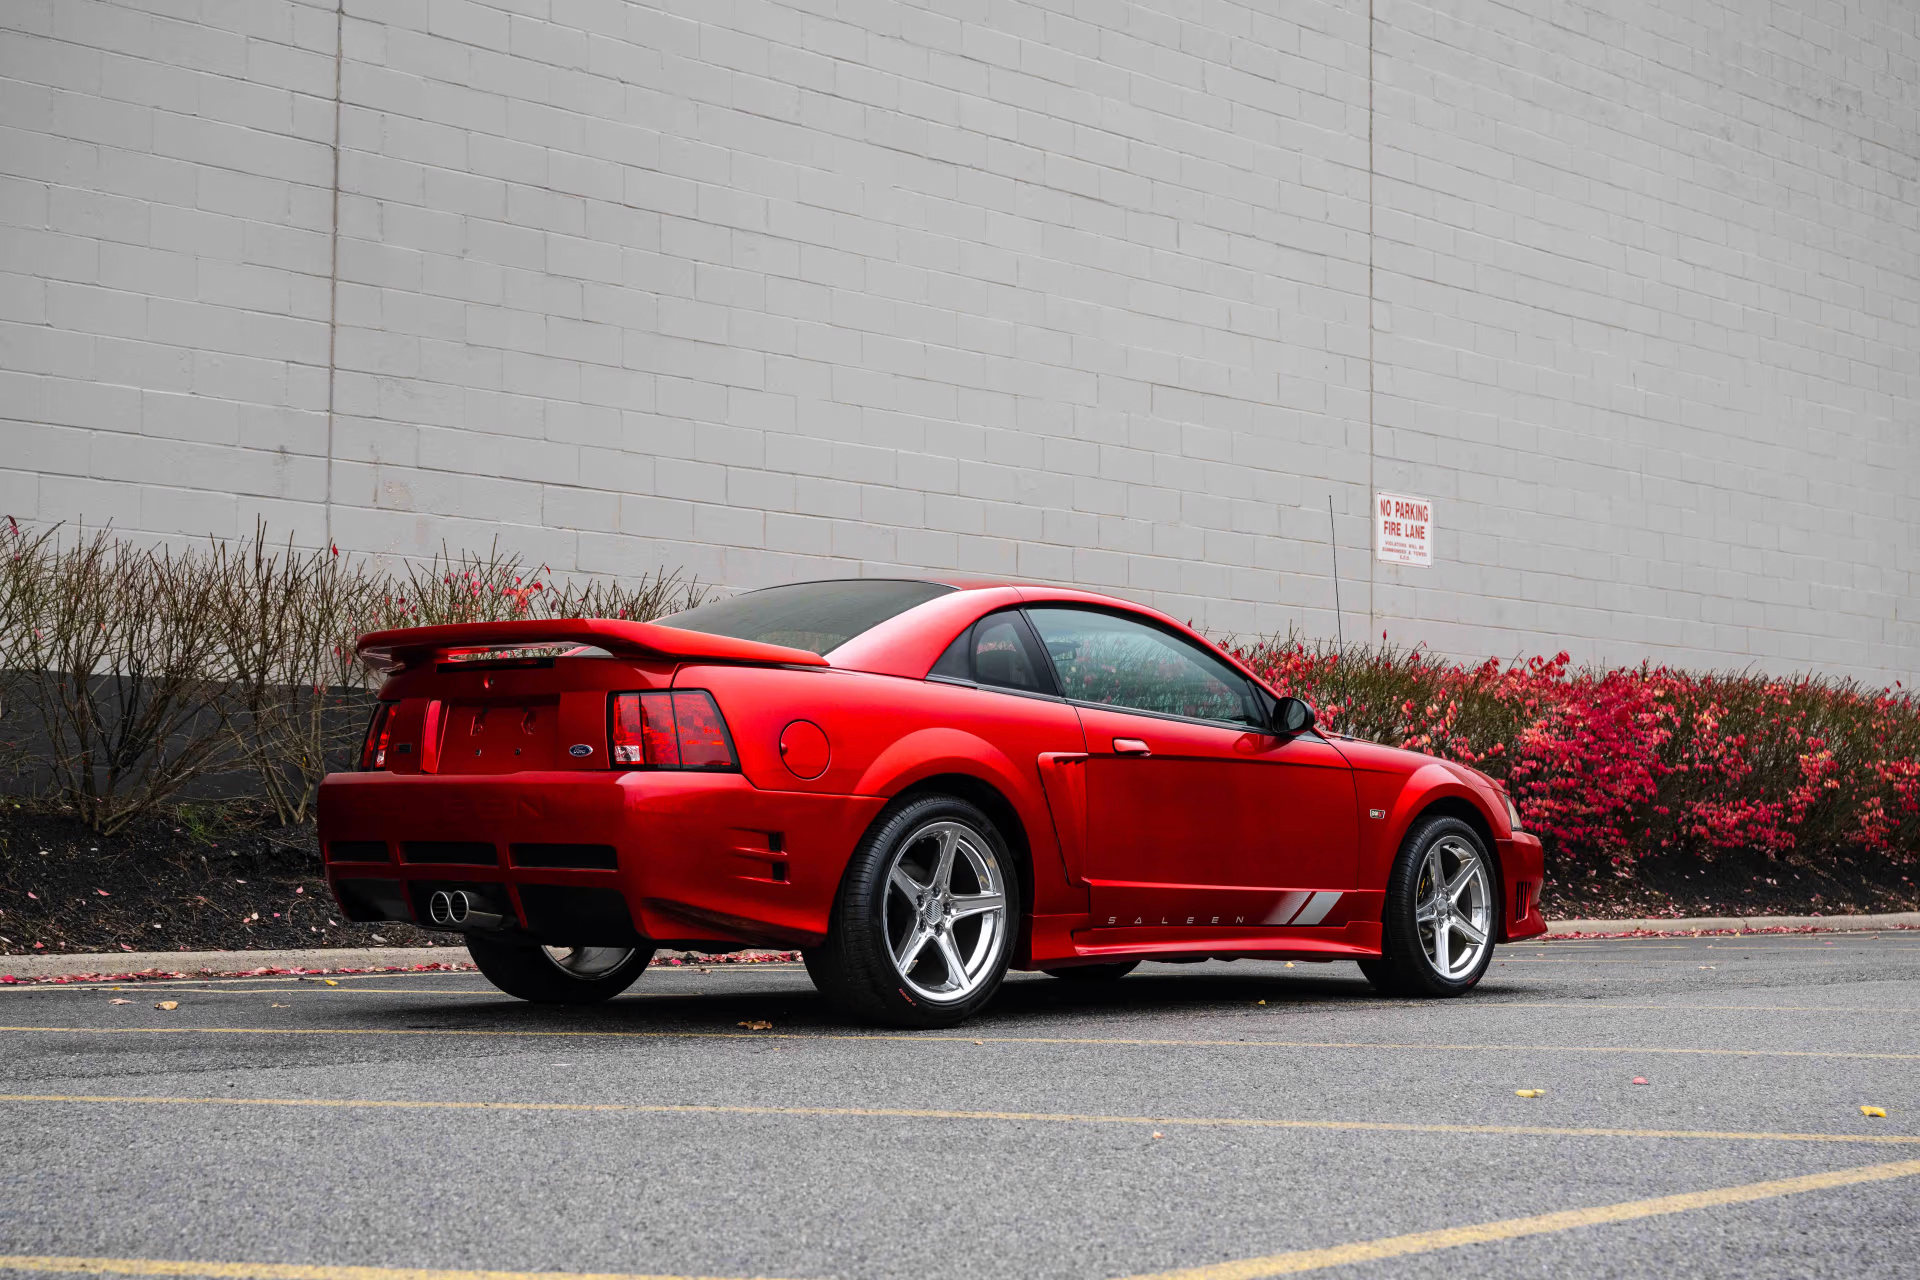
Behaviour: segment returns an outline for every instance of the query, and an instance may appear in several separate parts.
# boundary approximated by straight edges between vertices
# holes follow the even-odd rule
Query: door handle
[[[1143,740],[1132,738],[1115,738],[1112,742],[1113,751],[1117,754],[1140,755],[1151,755],[1151,750],[1147,743]]]

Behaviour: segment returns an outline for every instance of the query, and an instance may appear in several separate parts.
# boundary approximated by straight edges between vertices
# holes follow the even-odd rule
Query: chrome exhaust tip
[[[464,890],[439,890],[429,896],[428,915],[433,924],[446,928],[464,931],[498,929],[505,923],[505,917],[497,913],[479,909],[480,904]]]

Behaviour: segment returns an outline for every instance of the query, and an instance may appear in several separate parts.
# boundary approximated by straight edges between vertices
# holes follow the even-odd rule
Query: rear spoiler
[[[532,619],[394,629],[364,634],[355,646],[358,656],[373,671],[386,673],[428,662],[476,652],[570,644],[597,647],[617,656],[672,660],[701,659],[761,664],[828,666],[824,657],[809,651],[642,622],[608,619]]]

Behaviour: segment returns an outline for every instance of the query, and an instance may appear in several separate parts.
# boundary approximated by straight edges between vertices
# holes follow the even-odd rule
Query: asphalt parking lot
[[[1313,1272],[1343,1277],[1462,1275],[1912,1277],[1920,1239],[1920,933],[1550,942],[1504,948],[1475,997],[1418,1004],[1374,997],[1350,964],[1150,965],[1109,989],[1016,974],[984,1018],[950,1033],[881,1033],[833,1022],[797,965],[652,969],[626,997],[591,1011],[533,1008],[501,996],[471,972],[0,990],[0,1266],[16,1274],[94,1271],[304,1280],[420,1280],[423,1270],[721,1277],[1129,1277],[1173,1272],[1199,1280]]]

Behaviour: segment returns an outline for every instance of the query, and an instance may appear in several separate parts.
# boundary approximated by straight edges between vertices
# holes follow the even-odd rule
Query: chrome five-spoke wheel
[[[1480,851],[1458,836],[1448,834],[1433,842],[1426,851],[1416,892],[1415,921],[1426,957],[1439,977],[1451,981],[1475,970],[1491,941],[1491,896],[1485,859]]]
[[[1359,959],[1359,965],[1376,989],[1388,994],[1450,997],[1470,991],[1487,971],[1500,929],[1501,879],[1498,864],[1475,827],[1452,815],[1433,815],[1417,820],[1406,834],[1387,881],[1382,914],[1381,955]]]
[[[913,996],[930,1003],[949,1003],[966,999],[996,975],[1007,922],[1006,892],[998,858],[984,834],[959,821],[948,819],[926,823],[900,842],[887,873],[885,910],[886,942],[897,974]]]
[[[1012,853],[993,819],[968,799],[946,794],[924,794],[897,799],[876,818],[856,850],[843,877],[826,938],[802,952],[809,974],[825,997],[841,1011],[869,1021],[893,1026],[926,1028],[952,1026],[977,1013],[996,994],[1012,956],[1021,918],[1021,880]]]

